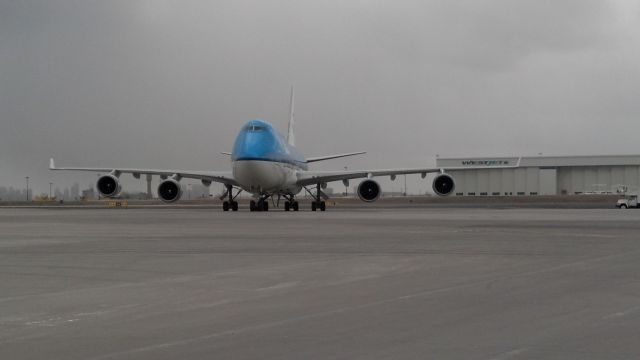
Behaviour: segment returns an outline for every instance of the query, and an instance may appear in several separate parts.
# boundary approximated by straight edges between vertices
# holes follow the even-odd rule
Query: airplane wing
[[[50,160],[50,170],[82,171],[95,172],[101,172],[108,173],[113,172],[118,174],[127,173],[132,174],[136,177],[143,175],[156,175],[168,177],[175,175],[181,178],[198,179],[196,180],[215,182],[237,186],[237,182],[233,178],[231,171],[216,172],[212,171],[188,171],[180,170],[158,169],[120,168],[100,168],[78,167],[56,167],[53,157]]]
[[[509,166],[459,167],[429,168],[398,169],[376,170],[363,170],[327,171],[307,171],[299,174],[297,184],[303,186],[311,185],[336,181],[363,178],[369,178],[381,176],[389,176],[394,177],[398,175],[417,174],[421,174],[423,179],[429,173],[444,173],[445,171],[462,170],[493,169],[497,169],[516,168],[520,166],[520,158],[515,165]]]
[[[311,171],[302,173],[298,179],[297,184],[302,186],[313,185],[318,183],[322,183],[361,178],[368,178],[380,176],[393,176],[409,174],[420,174],[424,178],[427,173],[431,173],[442,172],[443,169],[439,168],[418,168],[414,169],[396,169],[380,170],[328,171],[319,171],[315,172]]]

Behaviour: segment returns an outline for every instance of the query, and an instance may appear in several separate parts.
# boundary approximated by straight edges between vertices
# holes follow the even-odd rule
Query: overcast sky
[[[284,132],[287,123],[289,86],[296,85],[297,144],[307,156],[366,150],[366,156],[325,162],[319,169],[416,167],[434,164],[434,156],[465,156],[619,154],[640,154],[640,4],[636,1],[555,0],[326,1],[184,1],[0,0],[0,186],[24,186],[24,176],[31,176],[37,192],[48,192],[48,183],[64,184],[78,178],[83,188],[95,180],[95,175],[49,173],[48,157],[55,156],[59,165],[176,168],[191,170],[230,170],[228,158],[218,153],[230,150],[239,127],[250,118],[269,120]],[[139,181],[129,180],[125,184],[140,188]]]

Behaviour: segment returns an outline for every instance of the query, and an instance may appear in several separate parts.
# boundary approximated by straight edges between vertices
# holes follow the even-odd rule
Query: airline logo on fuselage
[[[510,160],[463,160],[462,163],[463,166],[505,166],[510,164]]]

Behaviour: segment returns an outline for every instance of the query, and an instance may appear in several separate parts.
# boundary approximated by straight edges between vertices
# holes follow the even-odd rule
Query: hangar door
[[[557,168],[540,168],[539,177],[539,195],[557,195]]]

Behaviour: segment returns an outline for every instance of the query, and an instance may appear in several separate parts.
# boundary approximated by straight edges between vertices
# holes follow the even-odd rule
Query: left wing
[[[230,185],[239,186],[233,177],[231,171],[216,172],[212,171],[188,171],[180,170],[158,169],[124,168],[98,168],[76,167],[56,167],[53,157],[50,160],[50,170],[84,171],[93,172],[115,173],[118,174],[127,173],[132,174],[136,177],[143,175],[157,175],[166,177],[170,177],[175,175],[181,178],[187,178],[200,180],[202,181],[217,182]]]
[[[414,174],[421,174],[421,178],[425,178],[428,173],[443,173],[448,170],[467,170],[490,169],[497,169],[516,168],[520,167],[520,158],[514,166],[511,166],[457,167],[431,168],[396,169],[380,170],[366,170],[344,171],[307,171],[299,174],[297,184],[303,186],[336,181],[363,178],[370,178],[380,176],[391,176],[393,181],[397,175]]]
[[[297,184],[303,186],[329,182],[345,180],[361,178],[369,178],[379,176],[393,176],[411,174],[420,174],[424,178],[427,173],[434,173],[444,171],[440,168],[416,168],[414,169],[399,169],[377,170],[366,170],[344,171],[321,171],[313,172],[313,171],[301,173],[298,178]]]

